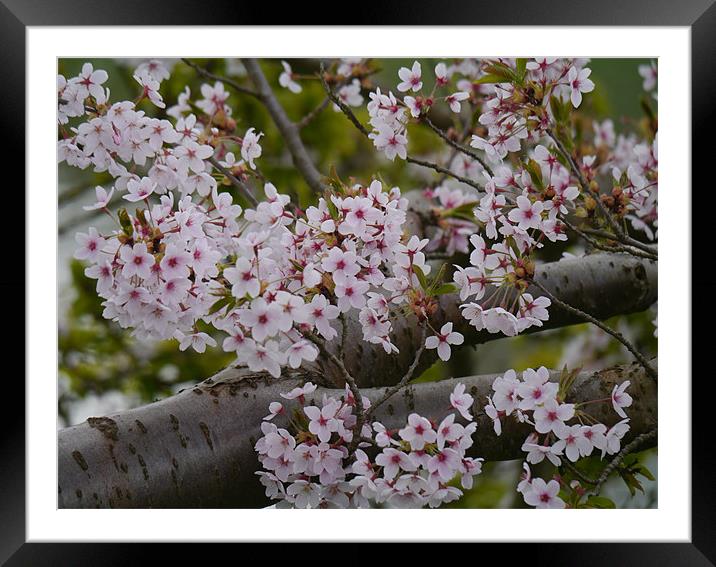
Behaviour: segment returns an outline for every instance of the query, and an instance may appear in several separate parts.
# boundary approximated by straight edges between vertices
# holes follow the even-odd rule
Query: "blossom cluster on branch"
[[[522,446],[522,450],[527,453],[523,466],[525,473],[517,488],[527,504],[539,508],[562,508],[567,504],[559,494],[561,489],[575,507],[586,492],[579,483],[561,486],[559,477],[546,481],[532,476],[529,465],[539,464],[546,459],[556,467],[561,466],[563,457],[572,463],[589,456],[596,450],[601,452],[601,457],[618,453],[620,449],[620,441],[629,430],[629,420],[623,408],[631,406],[633,400],[626,390],[630,384],[629,380],[615,386],[609,398],[585,401],[578,404],[565,402],[577,372],[563,372],[559,383],[549,382],[549,373],[545,367],[541,367],[536,370],[529,368],[524,371],[520,380],[513,369],[495,379],[492,386],[493,394],[484,407],[485,414],[492,419],[496,436],[501,434],[503,420],[509,418],[528,424],[534,429],[528,436]],[[596,420],[583,408],[594,403],[609,403],[622,420],[609,428]]]
[[[277,507],[316,508],[361,508],[379,505],[395,508],[437,507],[460,498],[463,492],[451,481],[458,479],[463,489],[473,487],[473,477],[481,473],[481,459],[467,457],[464,452],[472,446],[471,436],[477,427],[469,410],[474,399],[464,392],[464,384],[457,384],[446,406],[446,416],[439,421],[412,412],[403,428],[387,429],[379,420],[361,427],[359,448],[351,452],[348,448],[356,432],[355,400],[348,386],[342,398],[324,396],[320,405],[308,405],[306,398],[317,389],[311,382],[282,395],[286,402],[273,402],[261,428],[264,435],[256,442],[255,447],[264,470],[257,473],[266,489],[266,496],[277,501]],[[288,422],[288,429],[276,426],[272,421],[278,415]],[[363,397],[363,408],[370,409],[370,401]],[[459,423],[456,411],[467,425]]]

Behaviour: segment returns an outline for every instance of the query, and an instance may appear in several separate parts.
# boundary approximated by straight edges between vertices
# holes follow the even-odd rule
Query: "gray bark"
[[[305,380],[307,376],[295,376],[276,380],[256,377],[235,370],[223,372],[191,389],[154,404],[102,418],[96,418],[59,432],[59,508],[112,507],[122,508],[257,507],[268,503],[254,473],[260,467],[253,447],[260,434],[260,424],[270,402],[280,399],[279,395]],[[457,381],[463,382],[474,399],[473,412],[478,422],[471,454],[491,460],[507,460],[523,457],[520,448],[529,430],[510,418],[503,420],[503,434],[498,438],[482,408],[496,374],[491,374],[409,386],[380,407],[375,417],[389,427],[398,427],[412,411],[436,419],[443,418],[448,408],[449,395]],[[569,400],[576,402],[608,397],[614,385],[628,379],[634,403],[627,411],[631,419],[631,430],[622,443],[627,443],[636,436],[653,430],[657,422],[657,386],[638,365],[632,364],[595,373],[582,373],[575,382]],[[609,426],[619,420],[609,404],[595,404],[587,409],[594,417]],[[343,391],[319,388],[307,401],[320,400],[323,394],[341,395]],[[384,388],[373,388],[362,391],[373,401],[383,396]],[[558,381],[558,373],[552,371],[551,380]]]

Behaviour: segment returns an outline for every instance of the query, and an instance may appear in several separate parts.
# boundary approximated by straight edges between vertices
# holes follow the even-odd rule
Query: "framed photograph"
[[[713,287],[705,260],[708,222],[692,222],[692,187],[704,173],[716,91],[711,76],[716,7],[692,0],[675,12],[667,2],[550,3],[550,8],[503,3],[499,7],[419,4],[409,11],[369,7],[352,26],[302,25],[291,9],[274,14],[255,7],[240,16],[228,3],[207,9],[171,3],[5,2],[0,9],[6,82],[5,122],[14,170],[25,158],[26,289],[3,283],[13,297],[24,293],[27,325],[25,389],[8,381],[9,392],[27,403],[3,431],[1,558],[10,565],[124,563],[143,556],[142,542],[521,542],[524,553],[559,563],[609,564],[712,565],[715,557],[708,376],[694,369],[691,356],[707,352],[707,330],[692,329],[690,297],[708,298]]]

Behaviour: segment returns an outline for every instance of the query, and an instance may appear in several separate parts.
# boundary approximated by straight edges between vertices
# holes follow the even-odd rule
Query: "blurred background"
[[[111,230],[113,221],[98,211],[85,212],[81,207],[94,202],[94,186],[101,185],[108,189],[113,182],[109,174],[76,169],[63,163],[58,167],[58,281],[59,317],[58,428],[82,422],[90,417],[139,406],[165,397],[205,379],[232,362],[233,356],[215,348],[201,354],[179,351],[177,341],[150,343],[134,339],[117,325],[102,318],[94,281],[83,276],[84,266],[73,258],[75,233],[93,226],[100,232]],[[418,379],[424,381],[539,366],[596,369],[631,360],[623,346],[595,327],[587,324],[525,336],[505,338],[456,353],[447,364],[439,360]],[[433,179],[432,173],[399,160],[389,162],[347,122],[345,116],[329,107],[300,133],[320,172],[327,172],[333,166],[342,179],[368,180],[378,172],[386,184],[399,186],[403,192],[422,188]],[[636,69],[649,60],[625,59],[592,59],[589,65],[596,88],[584,101],[582,109],[597,120],[612,118],[617,134],[634,132],[644,116],[642,80]],[[229,101],[239,134],[252,127],[266,135],[260,140],[264,151],[258,163],[263,174],[283,193],[304,208],[314,198],[301,176],[296,172],[282,140],[263,106],[251,97],[238,95],[230,89]],[[521,461],[486,464],[473,489],[454,507],[522,507],[522,497],[514,490],[521,472]],[[147,59],[59,59],[58,72],[68,78],[77,75],[85,61],[109,72],[110,102],[135,99],[140,89],[132,77],[135,67]],[[300,80],[303,90],[299,96],[277,85],[282,66],[279,60],[263,60],[263,70],[290,118],[298,121],[324,100],[324,90],[317,80]],[[607,322],[648,353],[658,352],[652,322],[656,313],[650,312],[614,318]],[[194,69],[177,59],[163,59],[172,76],[161,84],[161,94],[170,108],[187,85],[196,94],[204,81]],[[612,479],[601,493],[614,500],[618,507],[656,507],[657,501],[656,482],[644,482],[644,491],[631,494],[619,479]],[[412,65],[413,59],[386,58],[376,61],[379,70],[370,77],[372,89],[395,90],[398,68]],[[409,130],[409,153],[416,156],[434,154],[437,138],[426,128],[416,127]],[[214,73],[244,82],[245,71],[237,59],[192,60]],[[310,75],[318,69],[318,60],[289,60],[295,73]],[[451,127],[454,116],[437,105],[430,118],[443,128]],[[563,252],[581,254],[579,243],[549,249],[547,260],[556,260]],[[420,59],[427,89],[432,88],[433,69],[438,60]],[[639,459],[657,477],[656,449],[639,454]],[[362,122],[368,123],[367,90],[363,90],[364,106],[353,110]],[[165,112],[143,101],[138,107],[149,115],[165,118]],[[121,197],[115,194],[110,210],[120,206]]]

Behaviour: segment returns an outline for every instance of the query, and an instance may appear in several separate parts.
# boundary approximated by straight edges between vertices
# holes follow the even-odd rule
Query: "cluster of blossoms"
[[[449,256],[458,253],[467,253],[469,249],[469,237],[476,232],[476,221],[473,211],[478,202],[477,195],[468,193],[459,188],[452,188],[446,184],[442,184],[436,187],[425,189],[422,196],[430,200],[435,219],[435,229],[430,236],[430,240],[425,252],[442,251]]]
[[[558,160],[555,154],[542,145],[537,145],[527,167],[516,173],[506,167],[499,168],[493,177],[485,174],[485,193],[473,209],[476,221],[484,230],[485,237],[474,233],[468,238],[472,246],[469,267],[455,266],[454,280],[459,288],[462,300],[474,300],[463,305],[463,315],[476,329],[513,336],[531,326],[540,326],[548,317],[547,309],[551,302],[547,297],[534,297],[526,291],[535,272],[534,254],[546,240],[554,242],[567,240],[565,227],[559,217],[575,209],[575,201],[580,195],[578,188],[572,184],[569,172]],[[485,299],[488,284],[495,286],[494,291]]]
[[[205,112],[198,120],[194,114],[182,115],[190,109],[188,89],[171,111],[179,116],[175,123],[148,117],[130,101],[99,105],[94,98],[85,99],[91,117],[59,142],[61,159],[80,167],[93,162],[97,171],[107,170],[116,178],[113,189],[97,188],[97,202],[87,208],[101,209],[117,221],[118,229],[103,235],[93,228],[77,236],[77,258],[91,263],[85,274],[97,280],[97,291],[104,300],[104,314],[141,338],[178,339],[182,350],[191,346],[200,353],[216,342],[199,324],[210,325],[228,334],[222,348],[237,355],[239,363],[279,376],[282,366],[298,367],[304,360],[315,361],[318,351],[305,334],[316,333],[328,341],[338,336],[332,321],[355,309],[366,341],[382,345],[386,352],[398,352],[391,340],[391,310],[410,309],[424,319],[428,314],[428,299],[421,290],[421,279],[431,271],[422,250],[429,240],[403,236],[407,205],[397,187],[386,191],[378,180],[367,186],[344,186],[304,212],[290,209],[288,196],[279,194],[271,183],[264,184],[265,201],[243,212],[228,193],[220,192],[210,159],[224,155],[220,164],[238,176],[255,167],[253,160],[261,155],[260,136],[251,127],[241,139],[229,133],[227,95],[221,83],[201,86],[202,98],[193,104]],[[132,214],[123,208],[116,219],[107,208],[114,191],[126,192],[122,198],[142,206]],[[240,144],[241,161],[237,161],[227,144]],[[148,96],[145,88],[139,100]]]
[[[528,435],[521,449],[527,453],[524,466],[526,474],[516,490],[522,493],[526,503],[539,508],[560,508],[565,506],[564,500],[558,496],[560,485],[557,479],[546,482],[542,479],[531,477],[529,466],[541,463],[545,458],[555,466],[560,466],[562,457],[573,463],[584,457],[588,457],[596,450],[601,452],[601,457],[619,453],[621,440],[629,430],[629,420],[623,408],[632,405],[632,398],[626,391],[631,382],[627,381],[615,386],[609,398],[589,401],[578,404],[565,403],[564,399],[574,377],[574,373],[565,373],[559,383],[550,382],[549,370],[541,366],[538,370],[526,368],[520,380],[514,370],[509,370],[502,376],[496,378],[492,386],[493,393],[483,411],[492,419],[495,433],[499,436],[502,430],[502,420],[511,416],[519,422],[531,425],[535,430]],[[592,403],[611,403],[614,410],[622,420],[609,428],[596,420],[581,408]]]
[[[613,122],[607,118],[603,123],[593,123],[595,155],[585,155],[582,159],[582,169],[588,180],[595,179],[597,175],[602,175],[610,181],[613,187],[610,194],[605,194],[600,197],[604,205],[616,216],[626,218],[635,230],[642,231],[649,240],[653,241],[657,239],[658,213],[658,134],[655,134],[653,141],[641,140],[634,135],[615,134]]]
[[[438,63],[435,68],[435,82],[430,93],[424,93],[421,64],[415,61],[411,69],[403,67],[397,72],[401,80],[396,89],[402,93],[411,92],[416,96],[406,95],[400,101],[390,90],[387,95],[382,93],[379,88],[369,94],[370,100],[367,106],[373,131],[369,136],[378,150],[384,152],[385,156],[392,161],[397,156],[404,160],[407,156],[407,125],[410,119],[417,119],[426,114],[435,103],[441,100],[448,104],[451,110],[456,113],[461,112],[461,102],[469,98],[469,93],[460,91],[448,95],[437,97],[436,92],[447,86],[449,82],[447,66],[443,63]]]
[[[489,85],[478,122],[487,129],[487,137],[473,136],[471,146],[483,150],[490,162],[499,163],[510,153],[519,152],[523,141],[538,141],[554,121],[554,110],[551,105],[555,101],[569,100],[576,109],[582,103],[582,93],[592,92],[595,84],[588,78],[592,70],[584,67],[588,60],[582,59],[537,58],[523,61],[518,67],[518,60],[489,61],[482,65],[481,73],[476,79],[476,83]]]
[[[463,492],[451,483],[459,477],[462,488],[469,489],[473,484],[473,477],[481,472],[481,459],[467,457],[466,452],[471,446],[476,425],[469,411],[473,402],[472,397],[464,392],[464,384],[457,384],[450,398],[449,413],[439,423],[414,413],[410,415],[404,428],[388,429],[378,421],[363,425],[359,447],[352,454],[348,449],[355,433],[357,419],[354,413],[355,401],[348,387],[341,399],[324,395],[319,406],[306,398],[317,389],[311,382],[282,395],[293,407],[277,402],[272,403],[262,425],[263,436],[254,445],[264,470],[257,473],[266,489],[266,496],[278,501],[277,507],[314,508],[362,508],[380,505],[396,508],[436,507],[460,498]],[[278,416],[289,423],[288,429],[279,427],[271,421]],[[456,410],[465,421],[466,425],[457,422]],[[370,401],[363,397],[364,409],[370,408]],[[366,451],[376,455],[372,459]]]

